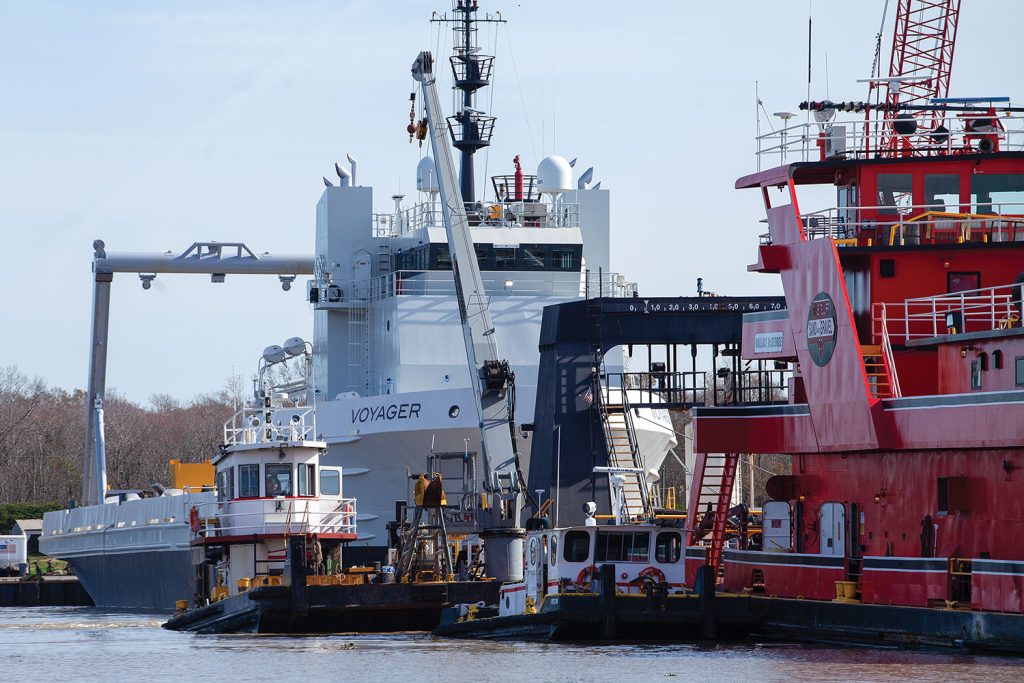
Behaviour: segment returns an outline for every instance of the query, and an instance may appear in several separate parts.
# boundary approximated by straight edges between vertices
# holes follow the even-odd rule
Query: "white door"
[[[767,552],[778,552],[791,550],[791,529],[790,506],[787,501],[767,501],[763,507],[763,550]]]
[[[845,509],[843,503],[833,502],[826,502],[821,505],[819,515],[820,537],[820,554],[834,556],[845,556]]]

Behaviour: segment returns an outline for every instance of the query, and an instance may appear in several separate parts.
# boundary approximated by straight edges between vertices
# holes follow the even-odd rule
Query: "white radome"
[[[435,194],[439,192],[438,182],[436,168],[432,156],[426,155],[418,162],[416,173],[416,186],[418,191],[427,192],[431,194]]]
[[[568,161],[562,157],[554,155],[543,158],[537,168],[537,180],[539,190],[544,193],[555,194],[570,191],[572,187],[572,174],[571,167]]]

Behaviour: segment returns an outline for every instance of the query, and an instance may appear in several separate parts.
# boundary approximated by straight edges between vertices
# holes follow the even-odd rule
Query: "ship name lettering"
[[[421,403],[403,403],[401,404],[392,404],[385,406],[371,406],[351,410],[351,422],[371,422],[383,420],[404,419],[418,418],[421,408]]]

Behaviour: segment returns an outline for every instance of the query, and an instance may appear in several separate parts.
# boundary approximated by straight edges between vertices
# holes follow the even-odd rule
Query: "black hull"
[[[760,624],[755,631],[757,637],[806,642],[856,644],[874,646],[950,649],[983,653],[1024,655],[1024,615],[1018,614],[816,601],[758,597],[751,603]]]
[[[455,604],[482,602],[492,604],[497,601],[499,586],[496,582],[455,582],[451,583],[393,584],[371,584],[344,586],[306,586],[305,600],[298,602],[289,587],[260,587],[228,598],[213,604],[176,615],[162,626],[166,629],[202,633],[269,633],[292,634],[331,633],[381,633],[407,631],[429,631],[440,623],[442,611]]]
[[[449,620],[434,629],[434,635],[445,637],[499,640],[535,640],[556,642],[593,641],[636,642],[679,642],[699,640],[729,641],[745,638],[757,624],[749,597],[718,597],[707,601],[696,595],[662,596],[620,595],[609,601],[596,594],[583,593],[548,596],[539,612],[532,614],[487,617],[466,621]]]

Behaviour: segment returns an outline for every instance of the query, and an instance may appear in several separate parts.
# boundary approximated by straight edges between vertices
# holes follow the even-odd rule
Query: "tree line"
[[[85,392],[79,389],[71,391],[49,386],[42,379],[29,377],[13,366],[0,368],[0,503],[67,503],[80,498],[85,426]],[[243,402],[243,379],[234,376],[217,392],[197,395],[188,401],[179,401],[166,394],[153,395],[147,404],[141,404],[109,389],[104,402],[108,485],[114,489],[146,488],[153,483],[169,484],[168,461],[173,458],[186,462],[196,462],[212,458],[223,439],[222,425]]]

